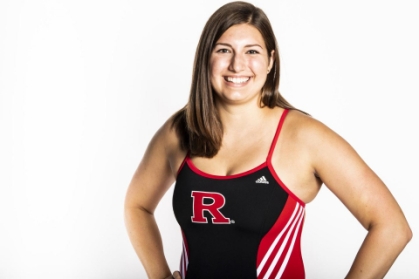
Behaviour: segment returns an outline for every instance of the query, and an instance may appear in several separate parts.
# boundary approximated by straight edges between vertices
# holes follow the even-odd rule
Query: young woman
[[[232,2],[221,7],[209,19],[202,33],[197,49],[189,102],[162,126],[151,141],[128,189],[125,207],[127,229],[133,245],[150,278],[172,278],[164,255],[159,232],[152,213],[167,189],[176,181],[172,206],[182,230],[184,246],[180,271],[172,274],[175,278],[305,278],[300,246],[300,238],[303,225],[305,204],[313,200],[323,183],[333,192],[368,231],[367,235],[346,278],[382,278],[413,235],[401,209],[385,185],[345,140],[320,122],[291,106],[278,92],[280,71],[277,43],[268,19],[262,10],[246,2]]]

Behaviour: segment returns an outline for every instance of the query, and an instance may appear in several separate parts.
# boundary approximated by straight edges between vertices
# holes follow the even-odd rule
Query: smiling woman
[[[275,50],[268,52],[261,34],[256,28],[251,25],[245,23],[232,26],[220,37],[216,43],[210,59],[211,77],[211,83],[214,90],[223,102],[232,103],[242,103],[253,99],[256,104],[260,101],[259,97],[261,93],[261,89],[265,83],[267,76],[273,64]]]
[[[385,185],[346,141],[319,121],[291,106],[279,93],[279,59],[277,42],[268,19],[262,10],[246,2],[232,2],[221,7],[210,17],[202,33],[196,52],[190,97],[186,106],[173,115],[159,130],[153,138],[128,188],[125,205],[127,229],[133,245],[150,278],[172,278],[164,255],[159,232],[153,214],[163,195],[174,181],[173,208],[183,236],[183,252],[179,271],[172,274],[176,278],[305,278],[300,242],[305,213],[305,205],[314,199],[323,183],[337,196],[368,232],[346,278],[382,278],[410,239],[412,233],[400,207]]]

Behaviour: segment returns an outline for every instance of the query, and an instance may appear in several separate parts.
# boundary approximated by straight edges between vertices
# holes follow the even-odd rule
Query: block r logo
[[[204,215],[204,211],[208,211],[212,216],[212,224],[230,224],[230,218],[226,218],[221,212],[220,210],[225,204],[225,197],[220,193],[214,192],[210,192],[192,191],[191,196],[193,199],[193,215],[191,218],[192,222],[197,223],[208,223],[208,219]],[[211,204],[205,204],[204,201],[205,199],[209,199],[213,200]]]

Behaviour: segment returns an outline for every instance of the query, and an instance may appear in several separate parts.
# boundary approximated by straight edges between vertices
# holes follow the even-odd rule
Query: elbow
[[[409,243],[413,236],[412,230],[411,230],[410,226],[406,223],[398,227],[396,234],[394,236],[394,240],[398,240],[397,241],[400,245],[400,246],[404,247]]]
[[[400,227],[399,231],[401,236],[404,240],[406,244],[412,239],[413,235],[413,233],[406,219],[405,219],[403,223],[400,226]]]
[[[387,243],[394,246],[394,247],[398,247],[402,249],[409,243],[413,236],[413,233],[409,225],[405,219],[394,222],[387,222],[381,226],[371,226],[369,232],[377,230],[381,231],[382,235],[387,239]]]
[[[405,230],[406,244],[412,239],[413,235],[413,233],[410,227],[407,225]]]
[[[405,226],[407,227],[402,231],[401,230],[400,237],[400,246],[401,246],[403,250],[411,240],[413,236],[412,230],[411,230],[409,226]]]

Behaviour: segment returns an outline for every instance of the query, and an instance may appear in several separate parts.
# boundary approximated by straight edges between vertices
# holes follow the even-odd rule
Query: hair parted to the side
[[[262,89],[262,95],[260,99],[261,107],[266,107],[273,108],[276,106],[289,109],[296,109],[284,99],[279,92],[280,68],[279,53],[275,36],[269,20],[266,15],[262,10],[247,2],[238,1],[229,3],[224,5],[214,12],[205,25],[198,44],[195,55],[191,88],[190,93],[189,100],[186,106],[174,115],[173,125],[180,139],[181,144],[181,148],[189,152],[190,156],[198,156],[211,158],[216,155],[221,146],[223,134],[222,124],[215,106],[213,89],[210,80],[210,60],[211,54],[215,45],[218,40],[227,29],[234,25],[241,24],[249,24],[256,28],[261,34],[264,40],[269,56],[274,49],[274,64]]]

